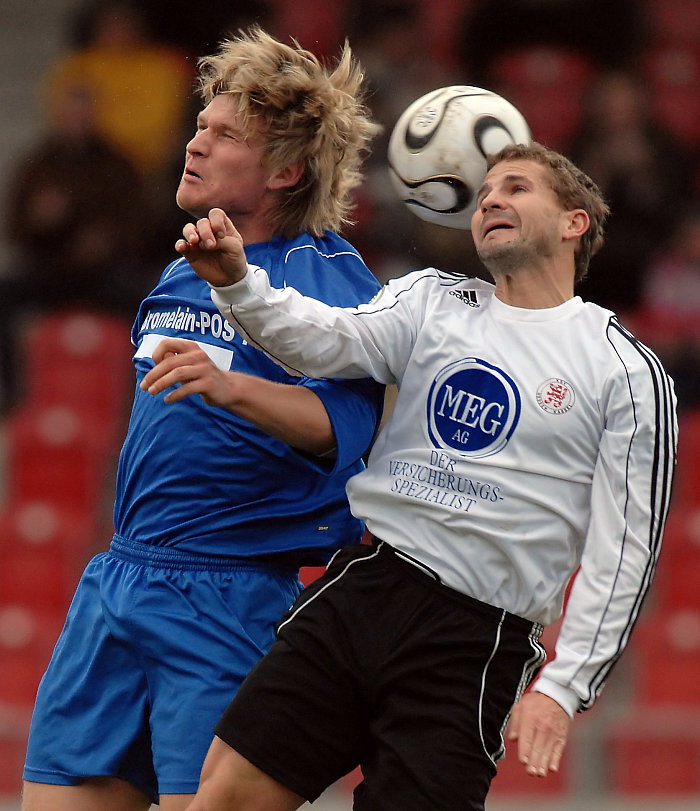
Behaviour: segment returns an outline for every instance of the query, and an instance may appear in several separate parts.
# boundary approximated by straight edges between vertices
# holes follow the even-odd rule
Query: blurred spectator
[[[222,39],[256,23],[285,43],[292,38],[321,57],[333,57],[344,39],[343,12],[347,0],[253,0],[207,0],[202,8],[206,13],[193,13],[193,6],[190,0],[168,0],[166,14],[162,0],[142,0],[141,6],[148,21],[154,38],[161,42],[170,44],[185,51],[194,58],[213,52]]]
[[[193,13],[192,0],[168,0],[166,14],[162,0],[143,0],[140,4],[152,35],[155,40],[176,48],[187,54],[194,60],[206,54],[213,53],[222,39],[228,35],[256,23],[269,32],[274,29],[273,0],[207,0],[205,13]]]
[[[384,135],[386,141],[395,122],[406,107],[424,93],[449,83],[458,84],[464,83],[456,73],[449,73],[447,67],[434,58],[421,45],[425,32],[421,4],[415,0],[359,0],[347,6],[346,29],[358,58],[365,69],[370,90],[369,100],[374,116],[386,127]]]
[[[158,264],[150,265],[150,211],[143,192],[143,179],[130,162],[95,131],[93,115],[93,98],[80,84],[54,97],[48,111],[48,132],[17,164],[17,171],[10,183],[7,201],[7,237],[15,246],[16,258],[7,275],[0,278],[0,361],[4,411],[17,399],[21,385],[18,371],[22,360],[16,356],[23,321],[33,310],[76,306],[97,307],[132,319],[142,298],[157,278]]]
[[[471,78],[469,83],[489,87],[491,67],[497,63],[501,56],[516,48],[546,44],[569,48],[588,57],[599,67],[619,67],[627,64],[636,57],[642,40],[643,18],[638,0],[588,0],[584,5],[575,0],[470,0],[457,33],[465,72]]]
[[[193,120],[195,59],[180,49],[159,42],[150,31],[145,8],[139,0],[84,0],[72,20],[69,49],[48,71],[42,86],[46,104],[52,104],[77,87],[83,87],[94,103],[94,127],[101,137],[123,153],[142,175],[152,217],[148,227],[160,244],[157,265],[171,252],[171,243],[164,244],[164,235],[179,231],[187,220],[187,216],[172,207],[172,190],[179,180],[182,164],[182,144],[188,140]]]
[[[152,179],[169,166],[177,149],[177,159],[181,159],[180,146],[191,96],[194,66],[181,51],[160,44],[149,35],[141,5],[134,0],[91,0],[81,11],[77,24],[79,45],[58,60],[47,76],[45,88],[48,99],[55,99],[81,85],[95,101],[95,119],[98,132],[126,155],[145,176]]]
[[[326,59],[335,55],[347,34],[344,25],[343,12],[345,7],[354,4],[357,0],[350,3],[346,0],[296,0],[292,3],[287,0],[271,0],[275,10],[276,22],[275,29],[283,39],[294,38],[304,47]],[[353,50],[357,49],[358,41],[353,41]]]
[[[695,171],[696,187],[700,192],[700,38],[695,49],[682,45],[659,45],[649,49],[644,57],[644,75],[648,83],[647,97],[656,117],[695,157],[696,164]]]
[[[534,139],[557,151],[564,152],[580,125],[582,102],[596,69],[588,56],[571,48],[553,44],[535,44],[516,48],[502,55],[491,65],[489,88],[502,95],[517,107],[527,119]]]
[[[682,214],[663,246],[650,265],[643,291],[636,329],[643,340],[653,346],[674,379],[680,408],[700,408],[700,202],[696,202],[691,209]]]
[[[600,74],[590,90],[581,127],[568,152],[575,162],[600,185],[611,207],[605,246],[591,263],[591,273],[581,286],[581,295],[622,314],[639,306],[649,262],[677,218],[679,210],[688,205],[693,193],[689,157],[682,148],[651,114],[643,84],[633,72],[611,71]]]
[[[647,84],[647,98],[657,117],[690,152],[694,161],[693,171],[696,193],[700,194],[700,3],[696,0],[643,0],[646,31],[645,48],[640,61]]]
[[[696,50],[700,49],[700,4],[695,0],[645,0],[642,4],[648,40],[655,45],[681,46],[685,45]]]
[[[448,270],[454,265],[455,243],[464,244],[465,233],[430,225],[420,220],[401,203],[390,184],[387,165],[387,145],[394,125],[405,108],[422,95],[441,86],[466,83],[454,67],[435,59],[424,45],[425,39],[425,18],[422,3],[402,0],[361,1],[347,4],[345,27],[356,54],[365,69],[370,93],[368,101],[374,117],[384,129],[374,146],[368,162],[365,182],[359,193],[358,220],[353,232],[353,240],[378,278],[385,281],[427,264],[433,264]],[[436,231],[443,237],[434,239]]]

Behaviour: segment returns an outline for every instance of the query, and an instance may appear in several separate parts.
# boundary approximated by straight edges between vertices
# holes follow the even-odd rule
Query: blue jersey
[[[289,377],[285,371],[243,340],[221,316],[211,299],[209,286],[197,276],[183,257],[168,265],[155,289],[142,303],[132,332],[137,383],[129,427],[119,460],[114,517],[116,536],[132,542],[171,547],[207,555],[229,555],[247,558],[282,554],[296,565],[321,564],[340,546],[359,541],[363,525],[350,513],[344,489],[348,478],[363,468],[360,458],[371,443],[380,421],[383,389],[371,380],[335,381]],[[152,352],[163,336],[196,340],[220,368],[311,388],[323,401],[336,435],[337,454],[326,462],[299,452],[224,409],[209,406],[198,395],[170,405],[137,386],[153,365]],[[329,231],[321,240],[305,234],[292,241],[282,239],[246,246],[247,261],[267,267],[276,286],[291,285],[306,294],[333,305],[348,306],[369,301],[380,287],[351,244]]]

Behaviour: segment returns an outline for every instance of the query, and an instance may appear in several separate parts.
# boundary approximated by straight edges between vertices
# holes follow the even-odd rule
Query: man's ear
[[[272,190],[291,187],[297,184],[303,174],[304,164],[300,162],[285,167],[271,176],[268,181],[268,187]]]
[[[563,236],[564,240],[580,238],[590,227],[590,222],[589,217],[585,210],[581,209],[575,209],[567,213],[568,220]]]

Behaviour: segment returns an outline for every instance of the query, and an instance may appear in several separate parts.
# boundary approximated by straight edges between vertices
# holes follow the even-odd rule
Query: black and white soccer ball
[[[400,199],[421,219],[451,228],[470,229],[476,194],[486,175],[486,155],[497,152],[509,143],[531,144],[532,138],[527,121],[517,108],[503,97],[488,90],[472,86],[450,86],[431,91],[415,101],[402,113],[391,134],[388,149],[388,158],[391,181]]]

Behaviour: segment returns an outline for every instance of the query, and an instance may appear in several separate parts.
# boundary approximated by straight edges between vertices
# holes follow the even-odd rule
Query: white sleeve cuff
[[[555,701],[562,707],[572,719],[580,706],[580,698],[574,691],[555,682],[543,675],[539,677],[533,685],[532,690],[547,695]]]
[[[217,304],[220,302],[227,307],[241,303],[249,297],[253,289],[251,283],[253,279],[255,271],[259,269],[258,266],[248,265],[248,271],[244,277],[238,281],[228,286],[216,286],[209,284],[212,291],[212,299]]]

